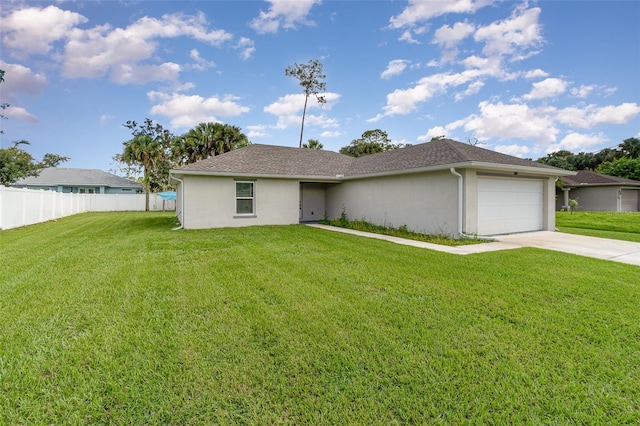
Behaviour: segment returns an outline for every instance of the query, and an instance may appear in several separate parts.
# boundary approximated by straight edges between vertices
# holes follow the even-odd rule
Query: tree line
[[[625,178],[629,179],[640,180],[640,139],[636,137],[632,137],[626,139],[615,148],[606,148],[597,152],[593,153],[582,152],[575,154],[567,150],[562,150],[551,153],[544,157],[540,158],[535,161],[545,164],[572,171],[587,170],[603,174]]]

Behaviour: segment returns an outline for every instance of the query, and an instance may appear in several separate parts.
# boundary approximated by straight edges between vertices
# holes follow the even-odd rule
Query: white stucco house
[[[579,210],[586,211],[640,212],[640,181],[601,174],[589,171],[583,170],[577,172],[576,176],[567,176],[562,179],[562,188],[557,198],[556,210],[567,209],[569,199],[576,199],[579,204]]]
[[[555,229],[555,182],[558,177],[572,175],[576,173],[447,139],[442,139],[390,151],[356,158],[329,151],[255,144],[170,171],[171,178],[177,185],[177,214],[183,228],[192,229],[257,225],[283,225],[339,217],[344,210],[349,219],[362,219],[375,224],[398,227],[404,225],[411,231],[433,234],[447,234],[456,238],[463,235],[490,235]]]

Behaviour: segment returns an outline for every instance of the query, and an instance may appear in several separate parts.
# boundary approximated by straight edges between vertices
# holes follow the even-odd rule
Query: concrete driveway
[[[601,259],[610,260],[640,266],[640,243],[639,243],[569,234],[560,232],[542,231],[535,232],[497,236],[496,241],[515,245],[523,247],[532,247],[574,254]]]
[[[317,224],[307,224],[309,226],[327,230],[389,241],[399,244],[407,245],[460,255],[464,255],[519,248],[524,247],[532,247],[568,253],[640,266],[640,243],[630,242],[546,231],[533,232],[498,236],[494,237],[496,241],[479,244],[453,247],[405,239],[330,226]]]

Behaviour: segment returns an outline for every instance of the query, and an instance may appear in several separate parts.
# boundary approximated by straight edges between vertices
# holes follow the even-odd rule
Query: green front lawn
[[[577,211],[572,213],[566,212],[556,212],[556,226],[561,232],[598,237],[616,239],[635,242],[640,242],[640,213],[596,212],[583,212]]]
[[[170,231],[176,220],[163,213],[91,213],[0,233],[0,424],[487,424],[638,424],[640,413],[640,267],[535,249],[518,249],[463,257],[302,226]]]

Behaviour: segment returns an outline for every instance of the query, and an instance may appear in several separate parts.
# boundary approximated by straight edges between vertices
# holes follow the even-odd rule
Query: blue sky
[[[6,71],[4,83],[0,84],[0,100],[10,104],[1,123],[0,147],[7,148],[12,141],[25,139],[31,142],[30,152],[38,158],[48,151],[72,158],[65,166],[110,169],[113,157],[131,135],[122,125],[128,120],[142,121],[148,117],[179,135],[200,122],[216,121],[239,126],[252,142],[297,147],[304,99],[298,81],[283,74],[286,66],[319,58],[326,74],[326,104],[309,103],[303,140],[318,139],[326,149],[337,151],[369,129],[384,129],[395,143],[423,143],[440,134],[460,141],[477,140],[486,148],[526,158],[538,158],[560,149],[591,152],[614,146],[629,137],[640,136],[640,1],[494,1],[490,0],[402,1],[271,0],[267,1],[83,1],[30,2],[3,0],[0,27],[0,68]]]

